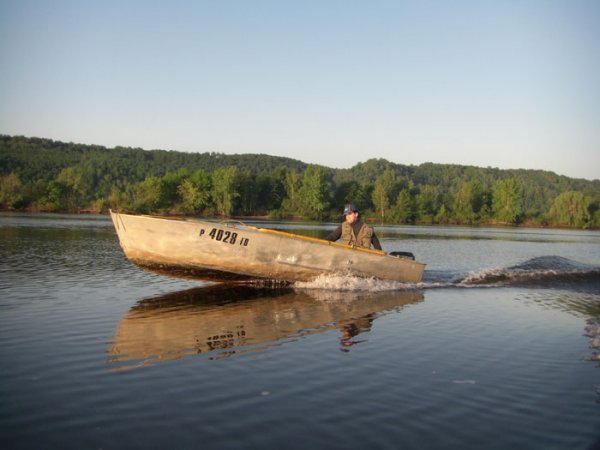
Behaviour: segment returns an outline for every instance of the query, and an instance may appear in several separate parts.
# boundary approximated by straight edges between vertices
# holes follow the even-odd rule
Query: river
[[[416,285],[334,276],[288,286],[218,284],[168,277],[137,269],[124,256],[108,216],[4,214],[0,215],[0,448],[6,449],[146,449],[150,448],[205,449],[434,449],[457,448],[590,449],[600,446],[600,232],[590,231],[508,228],[375,226],[384,250],[410,251],[428,266],[422,283]],[[334,224],[268,222],[257,225],[323,238]]]

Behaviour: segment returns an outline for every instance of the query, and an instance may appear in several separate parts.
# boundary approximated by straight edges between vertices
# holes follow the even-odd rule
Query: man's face
[[[346,220],[349,224],[353,224],[357,220],[358,216],[358,213],[356,212],[351,212],[346,215]]]

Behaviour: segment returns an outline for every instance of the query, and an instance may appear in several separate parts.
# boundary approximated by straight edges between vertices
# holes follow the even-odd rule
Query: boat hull
[[[117,213],[111,211],[111,217],[119,238],[120,244],[128,259],[139,266],[164,273],[210,280],[237,280],[260,279],[279,280],[291,282],[311,280],[322,274],[345,273],[361,277],[369,277],[415,283],[421,280],[425,265],[409,259],[393,257],[381,252],[273,230],[258,228],[234,222],[214,222]]]

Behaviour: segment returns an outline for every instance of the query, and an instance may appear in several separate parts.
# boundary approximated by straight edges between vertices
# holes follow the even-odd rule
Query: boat
[[[223,281],[230,280],[272,280],[286,282],[310,281],[323,274],[346,274],[354,276],[411,283],[421,282],[425,264],[401,255],[395,256],[382,251],[353,246],[276,230],[250,226],[238,221],[215,221],[132,214],[110,211],[111,218],[126,257],[133,263],[141,267],[168,275],[193,277],[197,279]]]

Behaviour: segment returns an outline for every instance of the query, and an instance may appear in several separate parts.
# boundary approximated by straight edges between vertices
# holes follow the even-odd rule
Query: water
[[[109,219],[103,216],[20,215],[1,214],[0,225],[0,449],[243,448],[344,448],[411,449],[466,448],[589,449],[600,445],[600,269],[600,232],[442,227],[375,227],[385,250],[411,251],[428,265],[422,284],[416,285],[332,276],[292,286],[231,286],[165,277],[137,269],[125,259]],[[333,224],[272,223],[263,225],[314,236],[324,236]]]

